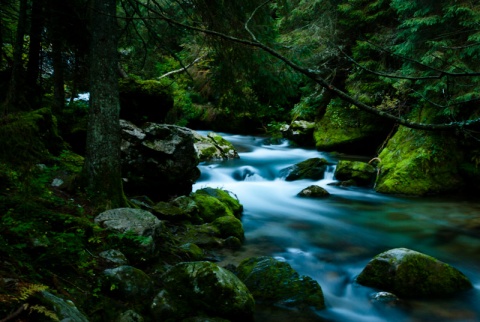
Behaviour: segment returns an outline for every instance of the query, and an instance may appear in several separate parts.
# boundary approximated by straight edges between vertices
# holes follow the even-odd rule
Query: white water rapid
[[[272,256],[286,261],[302,275],[307,275],[318,281],[324,292],[327,309],[308,315],[300,312],[266,311],[259,310],[256,320],[264,322],[271,321],[339,321],[343,322],[408,321],[480,321],[480,233],[465,229],[465,225],[480,216],[480,202],[445,198],[403,198],[379,194],[370,189],[337,187],[328,184],[334,182],[334,166],[329,166],[324,179],[318,181],[302,180],[287,182],[277,176],[281,169],[313,157],[323,157],[335,164],[337,160],[332,155],[312,150],[291,147],[286,143],[275,145],[264,144],[262,137],[231,135],[222,133],[223,137],[233,143],[239,152],[240,159],[220,162],[205,163],[200,165],[202,175],[194,186],[194,190],[205,187],[222,188],[235,194],[244,206],[243,222],[246,238],[245,245],[238,251],[225,254],[221,265],[229,263],[238,264],[242,259],[253,256]],[[474,289],[449,299],[439,300],[402,300],[394,305],[372,301],[371,296],[376,290],[356,284],[355,278],[373,256],[395,247],[405,247],[428,254],[450,264],[463,272],[475,285]],[[331,196],[325,199],[298,198],[297,193],[311,184],[319,185],[329,191]]]

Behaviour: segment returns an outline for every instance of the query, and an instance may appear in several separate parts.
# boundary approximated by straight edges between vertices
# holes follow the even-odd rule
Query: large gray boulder
[[[174,196],[187,195],[192,191],[192,185],[198,179],[200,172],[197,166],[199,162],[196,148],[194,144],[194,135],[192,130],[178,126],[165,124],[147,123],[142,127],[138,127],[127,121],[121,119],[120,123],[122,131],[122,169],[125,180],[124,187],[127,192],[151,196],[157,199],[169,199]]]
[[[127,256],[142,257],[146,255],[153,255],[157,249],[157,245],[163,233],[166,231],[164,223],[148,211],[139,209],[129,208],[116,208],[100,213],[94,220],[96,224],[114,233],[118,236],[119,246]]]
[[[197,132],[193,131],[195,140],[195,145],[197,149],[198,153],[199,161],[222,160],[234,159],[239,158],[238,153],[233,145],[218,134],[213,132],[208,133],[205,137]]]
[[[277,260],[271,257],[252,257],[241,262],[236,271],[238,277],[242,280],[252,293],[256,301],[266,304],[295,308],[302,308],[313,307],[317,309],[325,309],[323,292],[318,282],[307,276],[300,276],[288,263]]]
[[[201,261],[199,262],[188,262],[180,263],[171,268],[162,278],[164,289],[154,298],[151,309],[155,321],[180,321],[186,318],[198,316],[208,316],[224,318],[233,321],[252,321],[255,303],[252,296],[247,288],[233,273],[210,262]]]
[[[430,256],[405,248],[398,248],[389,250],[378,255],[370,261],[357,278],[357,283],[390,292],[400,297],[407,298],[421,298],[450,296],[456,293],[472,288],[472,284],[465,275],[453,267]]]

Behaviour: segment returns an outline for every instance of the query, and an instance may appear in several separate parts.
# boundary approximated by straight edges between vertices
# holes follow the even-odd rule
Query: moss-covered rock
[[[180,249],[185,252],[186,257],[190,259],[190,260],[197,261],[204,259],[205,255],[203,250],[198,246],[196,244],[188,242],[180,246]]]
[[[284,177],[286,181],[291,181],[305,179],[319,180],[324,178],[324,174],[328,164],[329,164],[327,160],[323,158],[311,158],[281,170],[279,176]]]
[[[193,199],[197,205],[199,213],[199,215],[204,222],[208,223],[212,222],[216,219],[225,216],[234,216],[231,210],[226,205],[216,198],[206,194],[200,193],[195,193],[191,195]]]
[[[174,102],[171,86],[162,82],[154,80],[142,80],[131,78],[119,80],[121,110],[120,117],[136,124],[141,124],[145,122],[164,123],[168,112],[173,108]]]
[[[107,269],[102,273],[106,278],[106,283],[104,283],[105,289],[121,299],[133,301],[140,301],[152,295],[153,291],[153,283],[150,277],[145,273],[143,271],[131,266],[124,265],[111,269]]]
[[[234,198],[229,192],[225,190],[206,187],[207,188],[200,189],[195,192],[195,194],[205,194],[216,198],[228,207],[237,218],[240,218],[243,211],[243,206],[236,197]]]
[[[198,151],[198,155],[200,162],[204,161],[217,160],[224,160],[240,158],[234,146],[220,135],[213,132],[210,132],[207,136],[203,136],[196,132],[194,132],[195,141],[195,145]]]
[[[370,261],[357,278],[359,284],[376,288],[393,293],[398,296],[405,298],[438,297],[450,296],[462,291],[472,288],[472,284],[465,275],[453,267],[430,256],[405,248],[397,248],[385,252],[378,255]]]
[[[182,243],[192,243],[202,247],[215,248],[222,247],[224,240],[220,237],[221,235],[220,231],[218,227],[210,223],[206,224],[200,225],[185,225],[182,230],[177,233],[177,236]]]
[[[337,165],[335,172],[335,179],[342,181],[346,181],[353,180],[356,185],[363,186],[367,186],[373,184],[375,177],[376,173],[376,169],[371,165],[367,163],[358,161],[354,161],[340,160]]]
[[[379,155],[380,162],[379,167],[380,171],[376,181],[375,190],[382,193],[414,195],[421,195],[451,191],[455,191],[462,187],[462,179],[459,173],[459,166],[462,159],[462,153],[458,148],[458,143],[450,136],[440,133],[433,133],[409,129],[401,126]]]
[[[255,257],[246,259],[240,263],[236,271],[238,277],[242,280],[252,293],[256,301],[267,304],[276,305],[293,308],[302,308],[313,307],[317,309],[321,309],[325,308],[323,293],[319,284],[314,280],[307,276],[300,276],[288,263],[279,261],[271,257]]]
[[[42,108],[34,111],[14,114],[2,119],[2,124],[0,127],[0,157],[0,161],[18,167],[30,167],[35,164],[51,161],[53,155],[58,155],[65,147],[63,142],[58,133],[56,118],[52,114],[50,109],[46,108]]]
[[[334,151],[364,155],[373,154],[385,138],[392,126],[390,122],[360,110],[358,108],[347,106],[338,99],[333,99],[327,107],[326,111],[322,118],[316,122],[316,126],[314,132],[315,145],[318,150],[325,151]]]
[[[244,240],[244,231],[243,226],[240,220],[232,216],[225,216],[218,218],[211,223],[218,228],[220,232],[220,237],[227,238],[231,236],[238,238],[240,240]]]
[[[192,218],[191,213],[186,210],[182,208],[177,206],[171,202],[165,202],[161,201],[153,206],[152,210],[159,218],[168,220],[174,222],[190,221]]]
[[[204,315],[223,318],[233,321],[252,321],[255,303],[251,294],[245,285],[231,272],[213,263],[200,261],[196,262],[180,263],[171,268],[162,278],[164,290],[155,297],[151,307],[154,318],[159,321],[180,321],[186,318]]]
[[[322,198],[327,197],[331,194],[328,191],[321,187],[317,185],[311,185],[298,193],[298,196],[302,197],[317,198]]]

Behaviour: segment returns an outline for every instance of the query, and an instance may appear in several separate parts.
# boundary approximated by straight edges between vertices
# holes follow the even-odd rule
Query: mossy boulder
[[[318,150],[325,151],[334,151],[355,154],[367,155],[375,153],[376,150],[383,141],[392,127],[391,122],[360,110],[356,107],[348,106],[339,99],[334,99],[329,104],[323,117],[316,122],[314,133],[315,146]]]
[[[52,156],[57,155],[66,147],[58,132],[56,119],[48,108],[43,108],[29,112],[25,112],[9,115],[3,118],[0,128],[0,140],[2,143],[0,146],[0,161],[17,167],[30,167],[38,163],[44,163],[52,160]]]
[[[159,321],[180,321],[189,317],[208,316],[223,318],[233,321],[252,321],[255,304],[253,297],[246,286],[231,272],[211,262],[201,261],[180,263],[171,268],[162,278],[164,289],[155,298],[151,306],[151,310],[154,318]]]
[[[236,197],[233,197],[231,193],[225,190],[207,187],[206,188],[200,189],[195,192],[196,195],[203,194],[208,195],[217,198],[221,202],[227,206],[235,216],[235,217],[240,218],[243,211],[243,206]]]
[[[120,117],[136,124],[141,124],[145,122],[164,123],[167,115],[174,105],[173,93],[170,85],[160,81],[152,80],[142,80],[131,78],[120,80],[119,84],[120,96],[119,94],[121,108]]]
[[[311,185],[298,193],[298,196],[302,197],[315,198],[324,198],[329,196],[330,194],[327,190],[317,185]]]
[[[224,244],[224,239],[221,237],[222,235],[219,228],[211,223],[199,225],[194,225],[188,224],[182,227],[182,230],[178,231],[176,234],[181,243],[192,243],[197,245],[201,247],[214,248],[221,248]]]
[[[465,275],[453,267],[430,256],[405,248],[396,248],[379,254],[370,261],[357,278],[357,283],[367,286],[390,292],[402,298],[429,298],[450,296],[455,294],[472,288],[472,284]]]
[[[230,216],[234,217],[232,211],[226,205],[216,198],[206,194],[199,193],[195,193],[191,195],[193,199],[197,205],[199,213],[199,215],[204,222],[208,223],[212,222],[216,219],[225,216]]]
[[[371,165],[367,163],[358,161],[354,161],[340,160],[338,163],[334,174],[336,179],[342,181],[346,181],[353,180],[357,186],[368,186],[374,183],[375,178],[376,174],[376,169]]]
[[[168,234],[168,230],[165,228],[165,224],[151,213],[142,209],[128,208],[118,208],[104,211],[95,218],[95,223],[111,232],[110,240],[117,245],[126,256],[133,261],[150,259],[154,258],[159,249],[159,245],[164,237]]]
[[[463,183],[459,170],[462,158],[462,154],[455,139],[445,133],[433,133],[415,130],[400,126],[398,130],[380,154],[379,174],[376,181],[375,190],[378,192],[391,194],[422,195],[439,193],[451,191],[457,191],[462,187]]]
[[[277,260],[271,257],[254,257],[243,260],[236,270],[237,276],[242,280],[252,293],[256,301],[271,305],[275,305],[292,308],[302,308],[313,307],[317,309],[321,309],[325,308],[323,293],[319,284],[314,280],[307,276],[300,276],[288,263]]]
[[[218,218],[211,223],[218,228],[220,232],[220,237],[227,238],[232,236],[237,238],[240,240],[244,240],[244,230],[241,221],[233,216],[225,216]]]
[[[106,269],[103,273],[105,277],[105,282],[103,284],[107,291],[112,293],[115,296],[123,300],[136,301],[140,301],[147,298],[153,294],[153,282],[149,276],[141,270],[131,266],[125,265],[110,269]]]
[[[239,158],[238,153],[233,145],[218,134],[211,132],[206,136],[201,135],[194,131],[195,145],[197,149],[200,162],[204,161],[217,160],[222,160],[235,159]]]
[[[304,179],[319,180],[323,179],[326,168],[329,163],[326,159],[322,158],[311,158],[281,170],[279,176],[284,177],[286,181],[291,181]]]
[[[189,242],[184,244],[180,246],[180,250],[184,251],[187,258],[194,261],[198,261],[204,259],[205,255],[203,250],[197,245],[193,243]]]

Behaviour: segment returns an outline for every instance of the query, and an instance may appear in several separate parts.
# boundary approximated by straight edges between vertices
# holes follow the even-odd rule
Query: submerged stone
[[[260,301],[267,304],[276,305],[293,308],[302,308],[313,307],[317,309],[325,309],[323,293],[319,284],[314,280],[307,276],[300,276],[288,263],[279,261],[271,257],[252,257],[241,262],[237,269],[237,276],[242,280],[252,293],[256,301]]]
[[[357,278],[357,283],[367,286],[372,287],[393,293],[398,296],[405,298],[440,297],[450,296],[456,293],[472,288],[472,284],[465,275],[453,267],[430,256],[405,248],[395,248],[380,254],[371,260]]]

